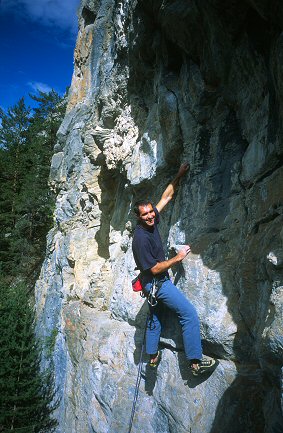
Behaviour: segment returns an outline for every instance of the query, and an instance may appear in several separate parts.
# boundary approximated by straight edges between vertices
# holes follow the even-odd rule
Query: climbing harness
[[[138,373],[136,381],[134,397],[131,414],[130,420],[128,433],[131,433],[136,407],[136,405],[138,397],[142,370],[142,361],[145,343],[146,331],[150,315],[149,312],[147,316],[146,323],[143,338],[140,356],[139,362]]]
[[[158,303],[157,298],[157,294],[162,285],[165,281],[169,279],[170,278],[166,275],[161,278],[153,278],[153,279],[150,291],[147,298],[148,302],[151,307],[155,307],[157,304]]]

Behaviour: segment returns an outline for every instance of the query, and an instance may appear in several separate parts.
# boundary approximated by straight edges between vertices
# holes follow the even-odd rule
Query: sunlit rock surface
[[[43,340],[55,339],[52,346],[56,380],[61,400],[57,415],[59,422],[57,433],[128,433],[129,423],[147,312],[146,302],[131,290],[131,280],[135,274],[131,246],[135,222],[131,210],[135,199],[148,197],[156,202],[182,162],[189,161],[191,171],[182,181],[176,196],[163,215],[160,229],[169,258],[184,243],[191,244],[192,252],[170,275],[177,285],[195,305],[200,316],[204,353],[218,358],[219,366],[209,377],[195,379],[190,376],[184,355],[178,322],[172,313],[167,312],[161,341],[162,359],[156,373],[148,370],[144,356],[139,398],[132,433],[279,433],[283,431],[281,402],[282,368],[283,179],[282,117],[283,113],[283,9],[280,1],[185,1],[82,0],[79,12],[80,26],[75,54],[74,72],[66,117],[60,128],[51,168],[51,182],[58,195],[53,228],[49,234],[46,257],[36,289],[39,332]]]

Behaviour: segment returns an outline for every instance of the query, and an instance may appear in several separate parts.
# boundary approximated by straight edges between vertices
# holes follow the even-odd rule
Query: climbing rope
[[[134,417],[136,409],[136,406],[138,398],[140,383],[141,379],[142,365],[142,361],[145,343],[145,341],[147,326],[150,315],[148,314],[147,316],[145,328],[143,338],[140,356],[139,362],[138,371],[135,388],[134,398],[132,408],[130,420],[128,433],[131,433],[133,422]]]

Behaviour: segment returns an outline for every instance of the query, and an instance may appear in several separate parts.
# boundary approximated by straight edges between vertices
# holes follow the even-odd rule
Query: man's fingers
[[[186,245],[186,247],[185,245],[182,251],[182,252],[184,256],[184,257],[188,254],[190,253],[191,249],[189,245]]]
[[[179,169],[178,175],[181,176],[182,176],[188,171],[190,167],[189,163],[185,163],[181,164],[181,165]]]
[[[191,252],[191,248],[190,245],[178,245],[174,248],[178,251],[178,255],[182,260]]]
[[[190,166],[189,163],[184,163],[182,165],[181,163],[181,167],[185,170],[188,170]]]

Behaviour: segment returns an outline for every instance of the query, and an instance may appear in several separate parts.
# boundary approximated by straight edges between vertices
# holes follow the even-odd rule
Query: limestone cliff
[[[219,366],[207,380],[191,378],[185,362],[179,326],[175,317],[168,312],[161,342],[162,360],[156,374],[147,370],[145,357],[138,407],[132,433],[278,433],[283,431],[281,405],[282,369],[283,169],[282,121],[283,111],[283,10],[281,2],[276,0],[162,0],[82,0],[79,12],[79,31],[75,53],[74,74],[70,91],[68,111],[59,132],[51,169],[51,182],[57,194],[54,229],[49,233],[46,257],[36,289],[39,332],[43,338],[54,337],[54,365],[61,401],[58,411],[59,433],[127,433],[147,309],[146,304],[138,295],[132,293],[130,282],[135,273],[131,247],[134,219],[131,210],[134,201],[145,196],[156,202],[183,160],[191,164],[190,174],[182,180],[178,193],[163,215],[161,233],[169,256],[175,253],[176,245],[190,243],[193,252],[171,275],[177,285],[195,305],[200,317],[204,352],[218,358]]]

